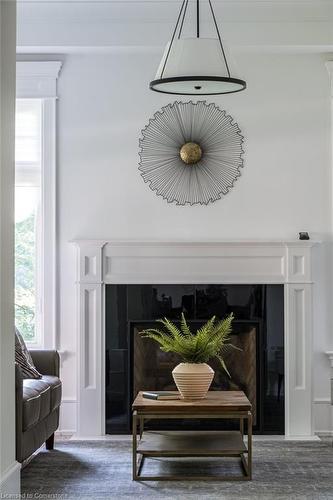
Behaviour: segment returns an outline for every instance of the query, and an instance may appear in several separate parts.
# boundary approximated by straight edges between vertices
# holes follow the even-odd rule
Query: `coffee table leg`
[[[133,453],[132,460],[133,480],[137,480],[138,479],[137,472],[137,413],[135,410],[133,413],[133,419],[132,423],[133,427],[133,440],[132,449]]]
[[[252,478],[252,414],[249,410],[248,415],[248,479],[251,480]]]

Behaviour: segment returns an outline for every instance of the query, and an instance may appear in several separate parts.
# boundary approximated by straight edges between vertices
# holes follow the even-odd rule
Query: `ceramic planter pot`
[[[206,397],[208,391],[214,376],[214,371],[207,363],[181,363],[176,366],[172,372],[173,378],[178,389],[181,395],[184,400],[203,399]]]

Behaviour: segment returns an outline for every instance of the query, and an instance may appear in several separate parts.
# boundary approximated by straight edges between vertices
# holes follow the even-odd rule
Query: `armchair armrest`
[[[51,375],[59,377],[59,368],[60,360],[58,352],[54,350],[30,350],[29,352],[36,367],[39,372],[44,375]]]

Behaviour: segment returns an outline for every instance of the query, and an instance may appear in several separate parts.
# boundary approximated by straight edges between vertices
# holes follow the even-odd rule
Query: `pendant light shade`
[[[224,94],[238,92],[246,88],[246,82],[231,76],[228,64],[212,6],[209,0],[209,4],[218,38],[200,38],[199,0],[197,0],[197,36],[192,38],[181,38],[181,35],[189,0],[184,0],[182,4],[172,39],[167,45],[154,80],[150,82],[150,89],[159,92],[170,94],[193,95],[205,95]]]
[[[217,39],[200,38],[186,38],[174,40],[170,51],[170,41],[167,45],[155,78],[150,85],[151,90],[172,94],[199,95],[231,93],[241,91],[246,87],[246,83],[242,80],[230,77],[224,61],[219,42]]]

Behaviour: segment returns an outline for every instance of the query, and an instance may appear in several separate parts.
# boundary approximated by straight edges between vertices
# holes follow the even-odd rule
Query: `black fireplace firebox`
[[[231,342],[241,350],[230,350],[225,359],[230,374],[229,378],[216,362],[210,363],[216,373],[210,390],[243,390],[253,404],[254,432],[261,434],[284,434],[284,285],[204,285],[161,284],[157,285],[106,285],[106,380],[106,434],[129,433],[131,428],[131,404],[138,390],[176,390],[171,373],[180,360],[175,355],[162,352],[156,343],[139,335],[141,330],[156,324],[158,318],[167,317],[177,322],[183,312],[192,328],[196,329],[214,315],[221,319],[231,312],[235,315]],[[203,430],[211,428],[211,421],[183,421],[184,426]],[[225,421],[214,424],[220,429],[231,428],[232,422]],[[154,429],[174,425],[170,422],[154,422]]]

